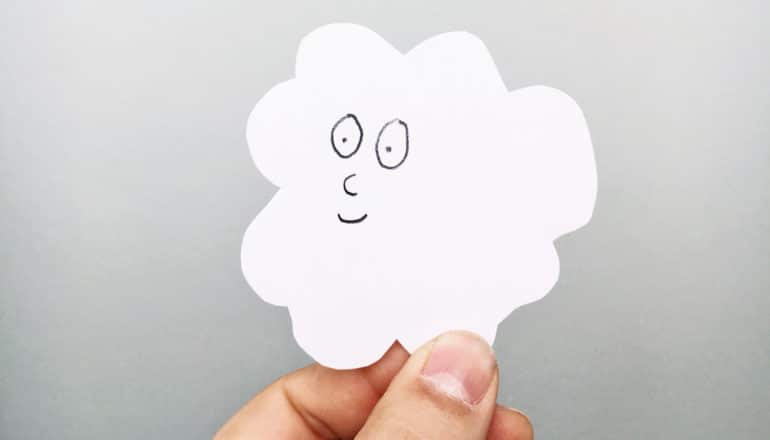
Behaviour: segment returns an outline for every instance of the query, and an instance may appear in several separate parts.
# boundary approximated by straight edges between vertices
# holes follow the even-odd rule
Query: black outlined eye
[[[387,169],[394,169],[400,166],[405,160],[408,154],[409,148],[409,138],[408,127],[406,123],[399,119],[395,119],[386,123],[379,132],[375,149],[378,161],[381,166]]]
[[[361,126],[356,116],[352,114],[347,114],[337,121],[332,128],[331,133],[331,143],[336,153],[342,158],[348,158],[354,155],[358,150],[361,144],[363,135]]]

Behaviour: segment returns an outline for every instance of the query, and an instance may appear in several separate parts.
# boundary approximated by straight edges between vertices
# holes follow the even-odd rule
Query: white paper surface
[[[590,221],[596,197],[596,173],[589,131],[580,108],[569,96],[554,88],[534,86],[508,92],[486,47],[477,37],[465,32],[444,33],[427,40],[403,55],[373,31],[353,24],[329,24],[303,38],[297,54],[295,78],[274,86],[257,104],[248,120],[247,139],[256,166],[279,190],[246,231],[242,251],[242,269],[249,284],[266,302],[289,307],[296,342],[319,363],[336,368],[355,368],[373,363],[398,339],[409,352],[443,331],[456,329],[475,331],[492,343],[499,323],[516,308],[544,297],[557,281],[560,265],[552,241]]]

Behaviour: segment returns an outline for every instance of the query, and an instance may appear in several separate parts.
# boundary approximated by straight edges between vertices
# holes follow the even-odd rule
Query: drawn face
[[[407,123],[397,118],[385,123],[379,131],[374,147],[376,159],[380,166],[386,170],[395,170],[403,164],[407,157],[409,149],[409,136]],[[330,140],[334,151],[341,159],[348,159],[354,156],[360,149],[364,136],[362,127],[357,117],[350,112],[334,123],[331,131]],[[342,178],[342,189],[347,196],[356,197],[359,193],[355,191],[355,182],[356,173],[351,173]],[[368,216],[366,212],[356,216],[350,216],[337,212],[337,219],[344,224],[355,224],[363,222]]]

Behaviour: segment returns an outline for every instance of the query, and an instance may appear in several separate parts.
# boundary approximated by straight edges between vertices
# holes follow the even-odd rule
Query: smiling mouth
[[[347,224],[354,224],[359,223],[365,220],[368,216],[368,214],[364,214],[360,217],[359,218],[351,219],[343,218],[338,212],[337,216],[340,222]]]

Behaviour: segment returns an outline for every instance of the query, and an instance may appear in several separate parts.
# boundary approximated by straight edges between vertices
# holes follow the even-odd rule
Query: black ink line
[[[362,127],[357,118],[354,114],[350,113],[344,116],[337,121],[333,126],[330,135],[330,140],[333,148],[336,154],[342,158],[349,158],[355,154],[358,150],[362,142],[363,136],[363,132]],[[352,152],[346,155],[341,153],[337,147],[335,142],[334,135],[336,128],[344,121],[349,118],[353,120],[357,126],[358,132],[358,142],[355,148]],[[343,142],[347,142],[347,139],[344,139]]]
[[[343,218],[339,213],[337,215],[339,220],[343,223],[348,224],[354,224],[359,223],[366,219],[368,216],[368,214],[364,214],[364,215],[356,219],[347,219]]]
[[[351,196],[355,196],[359,193],[350,191],[347,187],[347,184],[348,180],[357,175],[355,173],[348,175],[343,181],[343,189],[345,193]]]
[[[379,163],[383,168],[390,169],[394,169],[399,167],[406,159],[409,152],[409,130],[407,124],[403,121],[397,118],[386,123],[380,130],[378,134],[375,146],[375,151],[377,159]],[[380,150],[379,146],[382,135],[387,128],[394,123],[398,123],[404,128],[405,142],[405,149],[404,154],[400,161],[396,164],[391,166],[384,164],[380,155]]]

